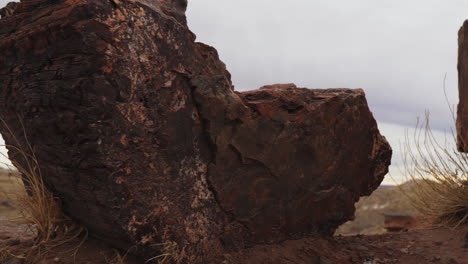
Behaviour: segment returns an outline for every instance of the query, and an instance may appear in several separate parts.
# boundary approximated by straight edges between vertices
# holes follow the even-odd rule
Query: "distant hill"
[[[378,234],[386,232],[384,228],[384,213],[389,213],[406,214],[414,216],[419,215],[418,211],[413,206],[405,194],[405,192],[410,192],[414,185],[412,182],[408,182],[400,186],[391,186],[385,185],[381,186],[368,197],[363,197],[356,205],[356,216],[354,221],[350,221],[341,226],[336,232],[336,234],[346,235],[349,234]]]
[[[394,185],[381,185],[377,188],[380,189],[387,189],[392,188],[397,186]]]
[[[3,219],[17,216],[18,212],[14,206],[11,200],[11,194],[15,192],[22,191],[20,188],[22,183],[18,183],[19,178],[17,172],[13,172],[6,169],[0,168],[0,219]]]

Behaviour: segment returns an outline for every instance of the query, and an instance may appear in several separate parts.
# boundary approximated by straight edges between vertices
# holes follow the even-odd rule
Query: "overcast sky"
[[[448,107],[445,102],[443,90],[443,75],[447,74],[446,85],[452,104],[457,104],[457,31],[468,16],[468,1],[424,0],[291,0],[287,1],[271,0],[193,0],[189,3],[188,18],[190,28],[198,35],[198,40],[215,46],[231,72],[237,89],[242,90],[254,89],[266,83],[285,82],[294,82],[299,86],[314,88],[365,88],[370,106],[379,121],[413,126],[416,117],[428,109],[432,114],[433,125],[444,130],[449,124]]]
[[[457,80],[457,31],[468,16],[468,2],[461,0],[304,0],[189,0],[188,21],[192,31],[198,36],[197,40],[216,47],[222,60],[227,64],[237,90],[253,90],[265,84],[293,82],[301,87],[314,88],[363,88],[366,92],[369,105],[379,123],[380,130],[391,142],[396,153],[394,163],[398,164],[398,141],[403,140],[403,129],[414,126],[418,116],[423,116],[425,111],[430,111],[433,128],[448,131],[453,124],[443,90],[444,75],[447,75],[446,86],[449,100],[452,105],[458,103]],[[0,7],[9,1],[0,0]]]
[[[457,72],[457,33],[464,20],[468,18],[468,2],[459,0],[353,0],[291,0],[287,1],[271,0],[193,0],[189,3],[188,16],[189,25],[200,41],[215,46],[233,76],[233,81],[237,90],[252,90],[265,84],[293,82],[302,87],[315,88],[363,88],[366,92],[369,105],[379,123],[380,130],[390,142],[394,150],[394,157],[391,168],[393,178],[398,182],[402,182],[400,142],[404,142],[404,130],[415,126],[416,118],[424,116],[425,111],[430,111],[432,128],[442,131],[435,134],[439,138],[444,138],[443,131],[449,132],[454,124],[444,94],[444,76],[448,76],[445,83],[449,102],[452,106],[458,103]],[[388,176],[383,183],[390,184],[394,181]]]

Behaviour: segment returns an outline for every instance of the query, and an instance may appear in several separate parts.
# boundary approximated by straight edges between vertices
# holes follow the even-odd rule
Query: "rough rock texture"
[[[464,152],[468,152],[468,42],[468,19],[464,24],[459,31],[459,50],[458,63],[459,85],[459,95],[460,101],[458,105],[457,121],[458,141],[458,146],[459,150]]]
[[[318,233],[330,235],[341,224],[353,217],[355,203],[361,196],[370,194],[380,183],[387,171],[391,156],[391,149],[380,133],[367,105],[363,91],[342,89],[312,90],[296,87],[292,84],[266,86],[258,90],[240,93],[234,91],[227,71],[213,48],[195,41],[195,36],[188,30],[184,14],[186,1],[114,0],[110,1],[80,0],[34,0],[17,4],[13,13],[0,20],[0,115],[19,141],[3,126],[2,132],[7,143],[27,149],[27,142],[31,145],[40,163],[44,179],[50,189],[61,199],[65,212],[88,227],[91,233],[119,247],[147,257],[152,257],[162,252],[171,254],[175,263],[208,263],[215,255],[264,243],[274,243]],[[9,156],[22,162],[14,148],[10,148]]]

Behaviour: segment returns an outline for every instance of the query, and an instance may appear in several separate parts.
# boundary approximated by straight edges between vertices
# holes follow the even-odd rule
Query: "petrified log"
[[[39,161],[44,179],[48,186],[61,200],[65,212],[88,228],[91,233],[119,247],[147,257],[156,256],[162,252],[171,254],[175,263],[206,263],[215,256],[229,251],[264,243],[273,243],[319,233],[329,235],[341,224],[353,218],[355,202],[363,195],[368,195],[379,185],[387,171],[391,156],[390,146],[380,134],[361,90],[334,89],[326,90],[313,90],[298,88],[291,84],[266,86],[258,90],[240,93],[234,91],[227,71],[213,48],[195,41],[195,37],[187,27],[183,13],[185,1],[115,0],[111,1],[77,0],[58,1],[38,0],[23,2],[17,5],[13,14],[0,20],[0,80],[1,104],[0,115],[19,140],[20,146],[31,145]],[[6,128],[1,128],[7,144],[18,145]],[[9,154],[12,159],[18,158],[14,148],[9,148]]]
[[[458,67],[459,85],[459,96],[460,100],[458,105],[457,120],[458,144],[458,149],[463,152],[468,152],[468,46],[466,42],[468,35],[468,19],[463,25],[459,31],[458,43],[459,43]]]

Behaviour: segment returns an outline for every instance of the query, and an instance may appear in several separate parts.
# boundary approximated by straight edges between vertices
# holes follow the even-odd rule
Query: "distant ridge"
[[[395,185],[381,185],[377,188],[380,189],[387,189],[392,188],[397,186]]]

